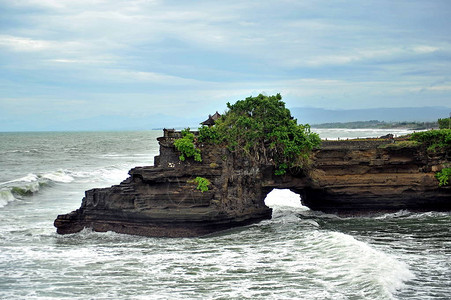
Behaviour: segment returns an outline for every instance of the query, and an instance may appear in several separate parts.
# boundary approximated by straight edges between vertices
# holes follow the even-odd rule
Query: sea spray
[[[28,173],[27,175],[0,183],[0,187],[3,193],[0,197],[0,208],[11,202],[24,197],[30,197],[40,192],[42,188],[54,186],[56,184],[69,184],[73,182],[82,183],[92,183],[97,182],[98,185],[111,185],[125,180],[128,176],[129,166],[120,165],[116,166],[110,166],[98,168],[87,171],[82,171],[67,169],[61,169],[39,173]]]
[[[0,197],[0,208],[6,205],[10,202],[26,197],[30,197],[39,192],[42,188],[51,186],[56,183],[70,183],[75,179],[62,170],[56,170],[58,171],[49,172],[42,174],[38,174],[30,173],[25,176],[15,179],[0,183],[1,190]]]
[[[36,174],[30,173],[28,175],[15,179],[0,183],[0,186],[8,185],[9,184],[19,182],[31,182],[36,181],[38,180],[38,176]]]
[[[129,166],[109,166],[107,167],[93,169],[89,171],[79,171],[73,170],[75,171],[69,170],[67,171],[68,175],[80,181],[87,182],[102,182],[106,183],[115,184],[119,183],[128,177]]]
[[[66,171],[62,170],[58,170],[58,171],[51,172],[43,174],[39,177],[50,180],[55,182],[68,183],[72,182],[74,179],[73,177],[69,175]]]
[[[323,243],[321,249],[318,250],[322,257],[330,262],[324,270],[323,276],[330,279],[337,278],[345,282],[349,287],[356,286],[362,287],[359,292],[360,295],[368,299],[374,299],[381,296],[384,298],[391,298],[396,290],[403,288],[405,281],[413,279],[414,275],[409,269],[407,264],[379,250],[377,250],[366,243],[358,240],[351,236],[340,232],[320,232],[312,237],[315,239],[321,239]]]
[[[0,189],[0,208],[6,206],[8,203],[13,201],[16,200],[16,199],[12,193],[11,190],[7,189]]]

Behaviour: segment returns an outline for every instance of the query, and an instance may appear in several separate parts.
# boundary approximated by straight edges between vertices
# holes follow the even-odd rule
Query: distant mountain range
[[[170,115],[158,114],[150,114],[146,116],[135,117],[116,115],[104,115],[73,120],[55,119],[0,120],[0,131],[92,131],[98,130],[102,131],[115,130],[145,130],[167,128],[198,128],[200,123],[208,118],[208,114],[199,113],[197,116],[175,117]],[[437,121],[438,118],[445,118],[449,116],[451,108],[443,107],[395,108],[353,109],[347,110],[335,110],[319,108],[296,107],[290,109],[293,116],[297,119],[299,123],[312,125],[325,123],[367,121],[374,120],[389,122],[402,122],[406,121],[429,122]]]
[[[448,118],[451,111],[451,108],[443,107],[417,107],[395,108],[382,108],[360,109],[338,110],[325,109],[321,108],[296,107],[290,109],[293,116],[298,119],[298,123],[309,123],[310,125],[326,123],[341,122],[350,122],[375,120],[389,122],[415,121],[424,122],[436,121],[440,118]]]

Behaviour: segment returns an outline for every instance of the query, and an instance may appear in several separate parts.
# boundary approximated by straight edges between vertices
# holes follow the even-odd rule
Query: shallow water
[[[138,237],[113,233],[97,233],[86,230],[76,234],[61,236],[56,234],[52,222],[58,214],[67,213],[79,207],[85,189],[114,185],[126,178],[128,169],[134,166],[151,164],[159,149],[154,137],[161,135],[160,131],[141,132],[63,133],[7,133],[0,136],[0,209],[0,299],[200,299],[447,299],[451,293],[451,215],[447,213],[413,213],[406,211],[371,217],[345,218],[311,211],[300,205],[299,197],[286,190],[274,190],[267,198],[267,204],[274,208],[273,218],[253,225],[222,232],[201,238],[180,239]]]

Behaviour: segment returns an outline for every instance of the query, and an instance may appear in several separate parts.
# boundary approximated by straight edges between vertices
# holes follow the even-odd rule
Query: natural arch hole
[[[288,189],[274,189],[269,193],[268,193],[265,199],[265,203],[268,207],[282,209],[286,208],[289,209],[295,208],[305,210],[309,210],[309,208],[301,204],[301,198],[299,194],[295,193]]]
[[[309,208],[302,205],[300,195],[288,189],[274,189],[269,193],[268,193],[265,199],[265,203],[268,207],[272,208],[272,220],[273,222],[286,224],[291,222],[298,223],[300,222],[300,217],[311,212]]]

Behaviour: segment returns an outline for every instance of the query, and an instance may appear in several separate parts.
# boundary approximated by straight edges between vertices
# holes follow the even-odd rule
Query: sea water
[[[197,238],[152,238],[111,233],[97,233],[87,229],[79,233],[64,236],[56,234],[53,222],[57,215],[67,213],[79,207],[85,190],[119,183],[127,177],[127,171],[134,166],[152,165],[154,156],[158,154],[158,145],[155,138],[161,135],[161,131],[140,132],[0,133],[0,299],[288,299],[450,299],[451,292],[451,214],[434,212],[416,213],[405,211],[368,217],[344,218],[312,211],[301,205],[299,196],[286,190],[275,190],[268,195],[266,203],[273,208],[273,219],[252,225]],[[331,139],[376,136],[390,133],[370,130],[327,130],[318,130],[322,137]],[[394,135],[403,133],[390,130]]]

